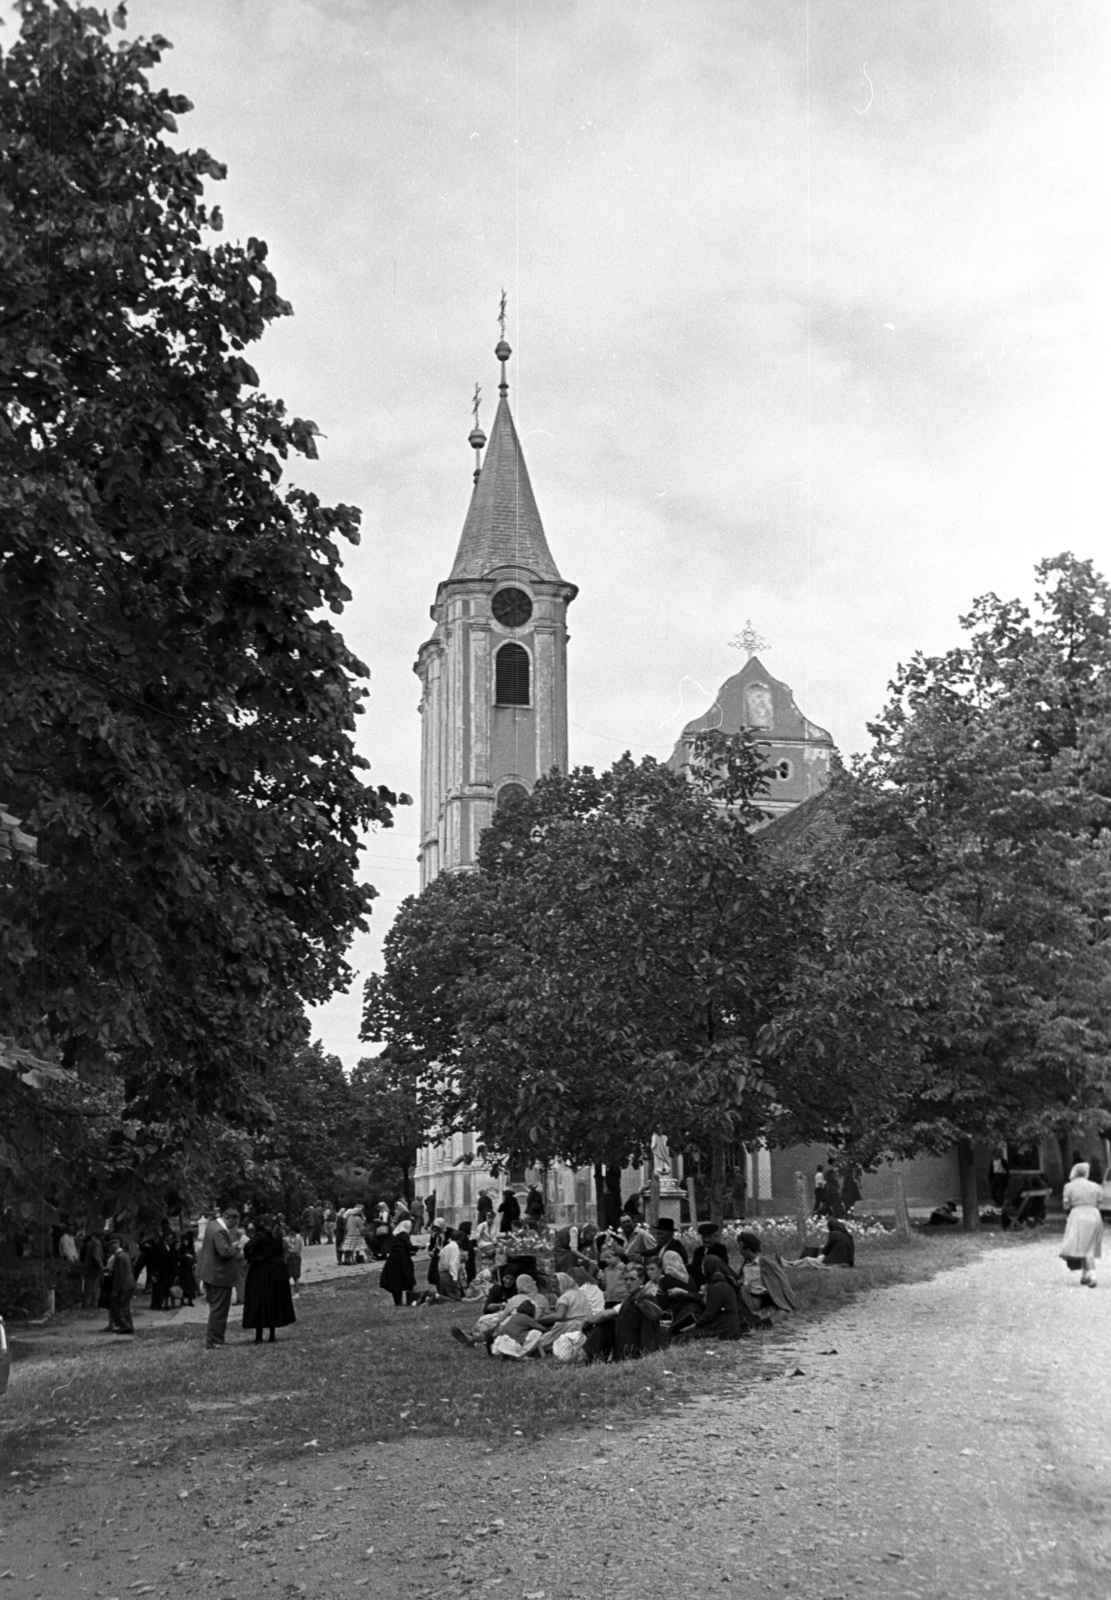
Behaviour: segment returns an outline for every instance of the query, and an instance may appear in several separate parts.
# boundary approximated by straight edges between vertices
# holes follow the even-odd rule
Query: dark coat
[[[669,1334],[661,1321],[661,1305],[646,1289],[641,1288],[624,1298],[615,1317],[598,1323],[588,1330],[584,1351],[587,1361],[622,1361],[640,1358],[666,1348]]]
[[[705,1309],[694,1315],[699,1338],[733,1340],[742,1337],[742,1322],[737,1292],[732,1283],[722,1275],[717,1275],[707,1283]]]
[[[108,1291],[110,1296],[119,1296],[132,1293],[135,1289],[136,1279],[131,1259],[125,1249],[119,1249],[112,1259],[108,1274],[109,1280]]]
[[[248,1241],[244,1248],[244,1257],[248,1264],[244,1299],[243,1328],[259,1330],[288,1326],[296,1321],[287,1269],[281,1240],[269,1234],[263,1234]]]
[[[380,1275],[379,1287],[392,1293],[413,1291],[416,1280],[413,1259],[415,1248],[408,1233],[394,1233],[391,1239],[389,1251]]]
[[[829,1233],[826,1244],[820,1253],[827,1266],[842,1266],[853,1267],[855,1263],[855,1241],[850,1234],[836,1230]]]
[[[199,1275],[202,1282],[220,1287],[232,1286],[236,1283],[237,1271],[237,1261],[235,1247],[225,1224],[218,1218],[213,1218],[207,1223],[199,1259]]]

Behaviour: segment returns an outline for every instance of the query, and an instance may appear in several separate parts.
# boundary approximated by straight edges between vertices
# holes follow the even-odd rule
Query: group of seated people
[[[668,1222],[653,1231],[624,1219],[621,1231],[583,1238],[574,1230],[560,1230],[573,1238],[556,1239],[554,1296],[543,1293],[536,1276],[507,1263],[492,1283],[481,1314],[470,1332],[455,1324],[450,1333],[460,1343],[509,1360],[550,1356],[563,1362],[619,1361],[638,1358],[682,1340],[736,1340],[771,1324],[771,1312],[795,1310],[797,1304],[782,1259],[763,1252],[759,1235],[748,1230],[737,1236],[742,1258],[738,1269],[731,1265],[727,1246],[716,1224],[701,1224],[699,1245],[691,1251]]]

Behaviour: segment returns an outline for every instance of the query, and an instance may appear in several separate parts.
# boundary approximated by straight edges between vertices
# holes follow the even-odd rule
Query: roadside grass
[[[0,1403],[0,1467],[5,1488],[16,1478],[60,1470],[76,1459],[149,1467],[213,1452],[247,1451],[260,1458],[289,1458],[302,1452],[446,1435],[497,1444],[654,1416],[708,1390],[758,1380],[783,1357],[793,1329],[877,1288],[923,1280],[972,1260],[986,1247],[1020,1248],[1022,1241],[957,1233],[936,1238],[861,1240],[855,1271],[795,1270],[801,1316],[784,1319],[778,1331],[732,1344],[696,1344],[620,1366],[567,1367],[551,1361],[502,1362],[456,1344],[447,1331],[454,1320],[470,1325],[478,1305],[397,1310],[368,1280],[305,1289],[299,1302],[297,1327],[280,1332],[278,1344],[259,1346],[233,1326],[223,1352],[203,1353],[203,1326],[171,1328],[64,1355],[16,1342],[11,1387]]]

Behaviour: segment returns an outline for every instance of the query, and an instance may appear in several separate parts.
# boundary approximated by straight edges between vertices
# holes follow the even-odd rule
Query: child
[[[499,1325],[497,1337],[493,1341],[491,1353],[507,1359],[520,1359],[530,1355],[535,1351],[546,1330],[545,1325],[536,1320],[536,1306],[531,1300],[525,1300]]]
[[[300,1231],[295,1231],[286,1236],[285,1242],[286,1252],[286,1263],[292,1291],[294,1297],[299,1297],[299,1286],[302,1270],[302,1258],[304,1247],[304,1238]]]

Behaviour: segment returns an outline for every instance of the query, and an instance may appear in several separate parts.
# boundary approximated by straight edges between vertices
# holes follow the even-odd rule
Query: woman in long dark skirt
[[[244,1257],[248,1265],[244,1295],[243,1328],[255,1330],[255,1344],[262,1344],[264,1328],[269,1330],[269,1342],[276,1342],[276,1328],[290,1325],[296,1321],[280,1229],[272,1225],[268,1219],[262,1218],[257,1222],[253,1235],[244,1246]]]
[[[390,1244],[389,1251],[379,1279],[379,1286],[392,1294],[395,1308],[409,1303],[416,1281],[413,1257],[416,1252],[410,1236],[411,1220],[406,1219],[396,1222]]]

